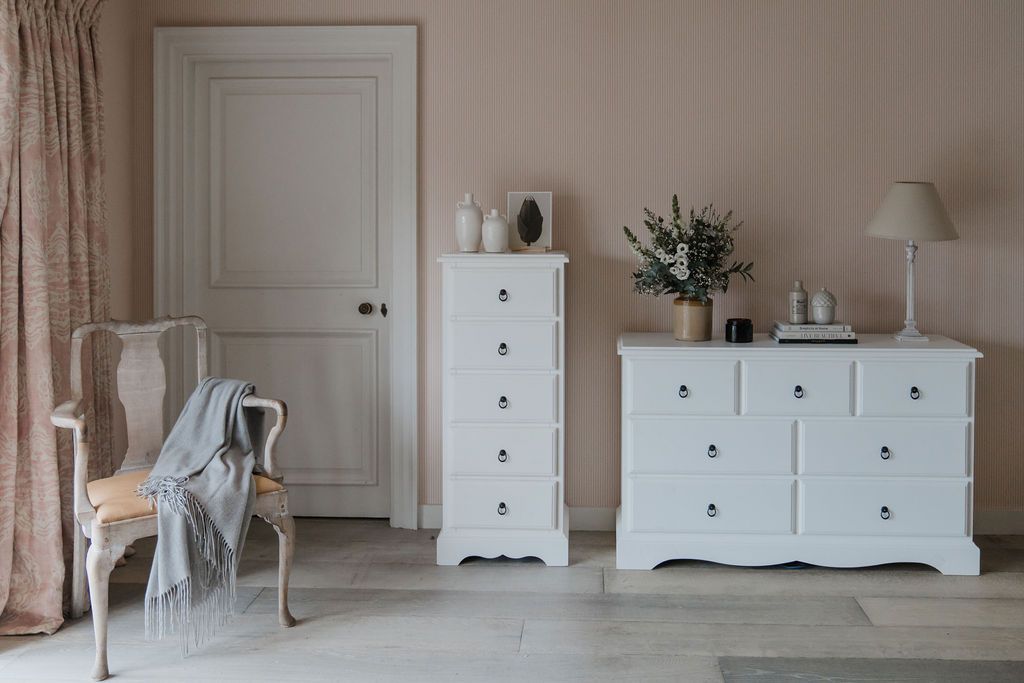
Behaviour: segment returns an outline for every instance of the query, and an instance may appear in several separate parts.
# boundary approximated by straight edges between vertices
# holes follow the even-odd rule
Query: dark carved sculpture
[[[521,206],[517,219],[517,225],[518,233],[523,242],[528,246],[537,241],[542,234],[544,218],[537,203],[532,196],[528,196]]]

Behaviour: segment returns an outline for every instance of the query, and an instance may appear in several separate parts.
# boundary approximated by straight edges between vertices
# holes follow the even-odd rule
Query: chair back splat
[[[72,335],[72,398],[82,399],[82,349],[84,340],[93,332],[108,332],[116,335],[121,341],[121,354],[117,366],[117,393],[124,407],[128,445],[119,473],[152,467],[160,451],[164,438],[164,397],[166,389],[165,366],[159,350],[159,339],[166,330],[177,327],[190,326],[195,328],[197,341],[197,381],[208,375],[208,329],[206,323],[197,316],[167,317],[141,323],[118,321],[91,323],[77,328]]]

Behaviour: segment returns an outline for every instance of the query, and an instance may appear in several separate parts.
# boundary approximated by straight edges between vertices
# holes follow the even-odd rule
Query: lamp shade
[[[927,182],[895,182],[892,186],[866,229],[866,234],[875,237],[920,241],[942,241],[958,239],[958,235],[934,185]]]

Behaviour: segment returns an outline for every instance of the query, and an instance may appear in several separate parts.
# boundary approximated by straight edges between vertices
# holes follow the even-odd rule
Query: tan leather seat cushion
[[[144,481],[151,470],[145,469],[88,482],[87,489],[89,500],[96,509],[97,520],[101,523],[109,523],[148,516],[156,514],[156,510],[150,506],[149,500],[136,496],[137,486]],[[283,485],[262,475],[253,475],[257,495],[283,490]]]

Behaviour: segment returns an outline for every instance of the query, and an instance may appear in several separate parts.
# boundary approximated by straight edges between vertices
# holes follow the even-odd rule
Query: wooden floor
[[[269,527],[254,519],[240,574],[239,615],[203,650],[182,660],[175,640],[149,644],[143,639],[142,600],[153,545],[140,543],[137,555],[113,574],[110,661],[116,681],[435,681],[580,680],[767,681],[1024,681],[1024,623],[1024,537],[982,537],[982,577],[945,577],[928,568],[906,565],[860,570],[804,568],[741,569],[696,562],[671,562],[651,572],[614,569],[614,533],[577,531],[571,535],[569,568],[548,568],[532,560],[478,560],[455,567],[434,566],[434,532],[395,530],[378,521],[300,519],[291,606],[299,624],[283,630],[276,623],[276,541]],[[87,616],[49,637],[0,638],[0,681],[86,680],[92,658],[92,630]]]

